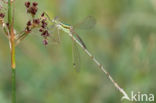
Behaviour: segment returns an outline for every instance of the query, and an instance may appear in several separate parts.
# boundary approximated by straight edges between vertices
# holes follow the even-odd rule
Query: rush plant
[[[12,79],[12,103],[16,103],[16,67],[15,50],[16,46],[28,35],[30,34],[33,29],[38,28],[36,29],[40,28],[39,30],[44,39],[43,42],[46,46],[48,44],[47,39],[49,35],[48,30],[46,28],[47,24],[46,22],[46,18],[42,17],[44,16],[44,14],[40,15],[42,16],[38,18],[35,17],[38,10],[38,4],[37,2],[29,3],[31,2],[26,2],[25,5],[28,14],[31,15],[32,19],[28,21],[24,30],[18,34],[17,33],[14,27],[14,12],[15,14],[14,9],[14,5],[15,1],[13,0],[8,0],[8,2],[4,0],[1,0],[0,3],[3,3],[3,5],[0,5],[0,24],[4,31],[5,35],[7,38],[9,42],[10,48],[11,57],[11,61]],[[6,9],[2,6],[7,5],[7,11],[2,9]],[[7,19],[7,21],[5,21],[5,17],[9,17]],[[8,16],[5,15],[7,14]]]

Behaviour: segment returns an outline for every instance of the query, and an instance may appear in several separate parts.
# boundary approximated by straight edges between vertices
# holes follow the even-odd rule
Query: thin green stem
[[[10,44],[11,56],[11,61],[12,75],[12,103],[16,103],[16,71],[15,66],[16,68],[15,61],[15,37],[13,27],[14,22],[13,24],[13,19],[12,19],[14,15],[14,13],[12,17],[12,5],[11,0],[8,0],[8,16],[9,30],[9,38],[10,36],[9,40]]]
[[[12,103],[16,103],[16,69],[12,69]]]
[[[11,0],[8,0],[8,23],[11,24],[12,22],[12,9],[11,4]]]

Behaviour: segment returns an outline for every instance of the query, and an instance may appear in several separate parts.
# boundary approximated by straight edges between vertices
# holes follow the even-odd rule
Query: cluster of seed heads
[[[50,36],[50,32],[49,34],[47,27],[48,23],[47,22],[47,18],[46,18],[44,13],[42,13],[41,18],[41,25],[39,31],[41,32],[41,36],[44,38],[43,43],[45,45],[49,44],[48,43],[48,37]]]
[[[26,4],[25,5],[27,9],[27,13],[32,14],[30,15],[35,16],[38,10],[38,6],[37,8],[38,4],[37,2],[33,2],[32,4],[28,1],[24,3]]]
[[[27,13],[31,15],[32,19],[28,21],[27,22],[26,27],[24,31],[24,35],[28,35],[27,34],[31,33],[32,30],[36,28],[37,30],[39,27],[39,33],[40,31],[42,38],[43,36],[43,43],[44,45],[48,45],[48,38],[50,35],[49,31],[48,30],[48,25],[47,18],[45,14],[46,13],[43,13],[39,16],[41,17],[37,17],[36,15],[38,11],[38,4],[37,2],[33,2],[31,3],[30,1],[26,1],[28,2],[25,2],[25,6],[27,10]],[[5,24],[8,30],[9,26],[9,23],[4,23],[4,19],[5,15],[2,11],[1,13],[1,7],[0,10],[0,25]],[[20,35],[19,37],[21,37]],[[20,38],[19,39],[20,41]]]
[[[28,21],[26,27],[25,31],[27,34],[31,32],[33,28],[37,27],[38,28],[39,26],[39,33],[40,31],[42,38],[43,36],[43,44],[46,45],[48,44],[48,37],[50,36],[50,32],[49,34],[47,27],[48,26],[47,19],[45,16],[45,13],[42,13],[40,17],[36,19],[35,20],[35,16],[38,10],[38,3],[37,2],[33,2],[32,5],[28,0],[26,3],[25,1],[25,6],[27,9],[27,13],[31,14],[33,18],[33,19]]]

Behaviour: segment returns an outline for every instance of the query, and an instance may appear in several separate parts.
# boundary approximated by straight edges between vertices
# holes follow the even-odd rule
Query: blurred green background
[[[51,18],[52,17],[59,16],[62,22],[73,25],[79,22],[89,15],[93,16],[96,20],[96,24],[94,28],[87,31],[83,30],[77,30],[77,31],[84,41],[88,48],[105,67],[121,87],[130,95],[131,91],[138,92],[156,94],[156,46],[156,0],[36,0],[39,4],[40,11],[47,11]],[[81,68],[79,73],[75,71],[72,66],[72,49],[71,40],[65,33],[61,32],[61,43],[58,45],[49,45],[46,47],[42,45],[42,40],[32,34],[23,41],[16,49],[17,73],[17,103],[121,103],[121,100],[122,95],[119,93],[101,70],[97,69],[97,67],[84,52],[80,48],[81,60]],[[11,103],[11,79],[10,58],[10,54],[8,42],[3,33],[0,29],[1,34],[0,35],[0,103]],[[22,31],[25,27],[26,23],[29,18],[27,14],[24,5],[25,0],[16,0],[15,15],[15,24],[17,31]],[[127,101],[122,101],[123,102],[127,103]],[[145,102],[137,102],[141,103]]]

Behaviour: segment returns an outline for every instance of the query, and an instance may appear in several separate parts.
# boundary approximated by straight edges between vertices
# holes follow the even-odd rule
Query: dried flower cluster
[[[49,44],[48,43],[48,37],[50,36],[50,32],[49,34],[47,27],[48,23],[46,22],[47,20],[47,18],[46,18],[44,13],[42,13],[41,18],[41,26],[39,30],[41,32],[41,36],[44,38],[43,43],[45,45]]]
[[[50,35],[49,31],[48,30],[48,24],[47,20],[48,20],[45,14],[46,13],[43,13],[39,16],[41,17],[37,17],[36,15],[38,11],[38,4],[37,2],[33,2],[31,3],[30,1],[26,1],[28,2],[25,2],[25,6],[27,10],[27,13],[31,15],[32,19],[28,20],[26,24],[26,26],[24,32],[20,33],[22,34],[17,35],[16,42],[17,40],[17,44],[23,40],[33,29],[40,29],[38,30],[41,34],[42,39],[43,37],[43,43],[44,45],[48,45],[48,38]],[[6,31],[8,31],[9,27],[9,23],[5,23],[4,21],[5,13],[2,13],[0,8],[0,25],[4,25],[2,26],[5,27]],[[7,32],[5,33],[8,34]]]
[[[32,4],[28,1],[24,3],[26,4],[25,5],[27,9],[27,12],[33,16],[33,18],[36,14],[38,10],[38,6],[37,8],[38,4],[37,2],[33,2]]]
[[[33,30],[31,29],[38,28],[39,28],[39,32],[41,32],[41,36],[43,37],[43,44],[46,45],[48,44],[48,37],[50,36],[50,32],[49,34],[47,27],[48,26],[47,19],[48,18],[46,18],[44,13],[42,13],[40,17],[36,19],[35,20],[35,16],[38,10],[38,3],[37,2],[33,2],[31,5],[31,2],[27,1],[26,3],[25,1],[25,6],[27,10],[27,13],[31,14],[33,18],[33,20],[29,20],[27,23],[25,31],[27,34],[31,32]]]

